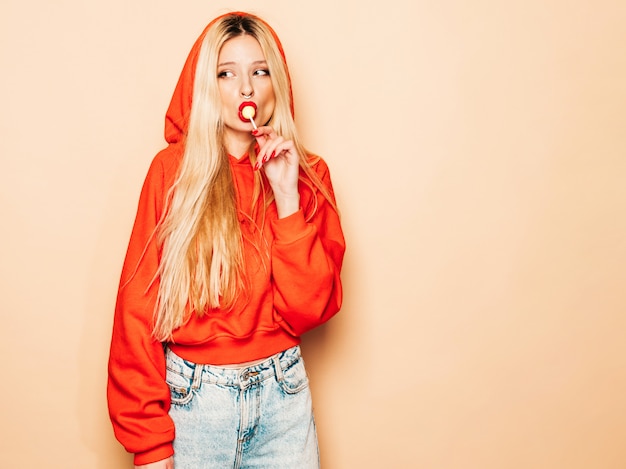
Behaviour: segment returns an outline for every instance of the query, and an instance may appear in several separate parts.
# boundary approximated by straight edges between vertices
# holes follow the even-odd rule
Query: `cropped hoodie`
[[[202,40],[211,23],[195,43],[185,64],[166,115],[165,135],[168,146],[156,155],[148,171],[140,196],[137,213],[122,271],[115,312],[109,360],[107,395],[110,415],[116,437],[129,452],[134,453],[135,464],[140,465],[165,459],[173,454],[174,425],[168,414],[171,394],[165,380],[164,345],[183,358],[193,362],[217,365],[240,363],[266,357],[298,344],[303,333],[325,322],[338,312],[342,299],[340,273],[345,246],[338,215],[332,206],[301,173],[300,189],[301,207],[299,211],[279,220],[274,202],[266,209],[264,222],[256,222],[251,218],[252,208],[253,168],[247,155],[239,159],[230,155],[229,160],[236,193],[249,291],[242,293],[231,310],[214,309],[199,317],[193,313],[185,324],[173,332],[173,340],[167,345],[152,338],[153,317],[159,284],[156,275],[162,251],[154,233],[163,213],[166,197],[175,180],[182,160],[184,139],[191,105],[195,65]],[[317,157],[312,167],[332,195],[332,187],[327,164]],[[259,248],[267,250],[263,256],[259,255]]]

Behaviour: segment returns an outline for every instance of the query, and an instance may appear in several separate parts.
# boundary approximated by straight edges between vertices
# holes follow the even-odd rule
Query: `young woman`
[[[274,31],[259,17],[239,12],[222,16],[211,22],[191,49],[167,112],[165,133],[169,146],[155,157],[146,177],[121,277],[115,315],[109,363],[108,402],[116,437],[134,457],[135,468],[185,469],[242,467],[303,469],[320,466],[308,381],[299,349],[300,335],[330,319],[339,310],[342,297],[340,273],[345,246],[327,166],[322,159],[307,152],[296,136],[290,79],[282,47]],[[247,105],[255,110],[256,129],[243,110]]]

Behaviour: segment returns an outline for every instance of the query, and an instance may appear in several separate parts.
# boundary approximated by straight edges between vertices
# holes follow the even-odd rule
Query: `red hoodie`
[[[271,203],[265,214],[265,223],[251,220],[252,206],[253,170],[248,156],[238,159],[229,157],[237,198],[249,291],[241,295],[232,310],[212,310],[200,318],[195,315],[183,326],[174,331],[172,343],[167,344],[176,354],[192,362],[219,365],[245,362],[269,356],[299,343],[300,335],[330,319],[340,308],[342,296],[340,273],[345,245],[337,213],[324,197],[309,184],[300,181],[301,210],[288,217],[278,220],[275,204]],[[137,214],[122,272],[115,313],[109,363],[108,398],[109,410],[116,437],[128,451],[135,454],[135,464],[139,465],[164,459],[173,454],[174,424],[169,417],[170,393],[165,380],[165,363],[163,344],[152,339],[152,321],[159,284],[154,279],[162,252],[153,234],[163,211],[165,198],[177,175],[183,154],[183,136],[187,126],[193,86],[193,75],[201,41],[210,24],[194,45],[182,72],[167,113],[165,133],[169,146],[155,157],[148,172],[140,197]],[[332,187],[327,166],[321,158],[312,167],[332,194]],[[262,260],[258,248],[267,249]]]

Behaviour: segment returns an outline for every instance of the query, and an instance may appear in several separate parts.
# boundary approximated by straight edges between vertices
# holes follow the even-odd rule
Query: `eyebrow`
[[[218,64],[218,67],[235,65],[238,63],[235,61],[229,61],[227,62],[223,62]],[[267,61],[265,60],[258,60],[253,62],[252,61],[252,65],[262,65],[267,64]]]

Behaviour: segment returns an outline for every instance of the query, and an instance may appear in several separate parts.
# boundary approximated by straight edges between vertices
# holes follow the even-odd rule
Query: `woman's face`
[[[242,103],[252,102],[256,107],[256,112],[254,120],[257,125],[263,125],[269,121],[273,113],[275,105],[275,96],[266,60],[258,41],[250,35],[241,35],[233,38],[224,43],[219,53],[218,60],[217,76],[222,106],[222,116],[225,126],[226,138],[238,137],[251,139],[252,124],[246,119],[242,119],[240,113]]]

